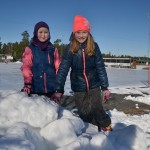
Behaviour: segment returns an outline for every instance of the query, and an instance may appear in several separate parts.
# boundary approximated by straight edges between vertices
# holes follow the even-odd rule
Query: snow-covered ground
[[[111,116],[112,122],[113,131],[108,133],[98,132],[97,127],[91,124],[84,123],[81,119],[73,115],[70,111],[66,110],[43,96],[32,95],[32,97],[28,97],[25,93],[20,92],[21,87],[22,89],[23,83],[22,76],[20,70],[21,63],[11,63],[7,64],[1,63],[0,66],[0,150],[150,150],[150,114],[147,114],[139,116],[135,116],[127,115],[122,112],[120,112],[115,109],[107,112]],[[147,85],[148,76],[148,72],[143,70],[119,69],[111,68],[107,68],[108,77],[109,77],[110,86],[109,88],[112,93],[126,94],[130,94],[134,93],[139,94],[142,96],[134,97],[130,96],[125,98],[125,100],[129,98],[135,101],[139,101],[150,105],[150,89]],[[69,75],[65,87],[65,95],[70,94],[70,88]]]

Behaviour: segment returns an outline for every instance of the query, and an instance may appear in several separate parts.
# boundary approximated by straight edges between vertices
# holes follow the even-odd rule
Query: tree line
[[[30,36],[28,32],[26,31],[25,31],[20,35],[22,36],[22,40],[20,42],[10,43],[12,42],[6,43],[1,43],[0,41],[0,54],[3,55],[9,55],[13,56],[14,61],[22,60],[21,59],[21,58],[26,46],[27,46],[31,43],[32,39],[30,41],[29,38]],[[65,48],[66,48],[67,44],[65,44],[61,43],[61,39],[56,39],[54,42],[54,47],[55,45],[58,49],[61,56],[62,56]]]
[[[21,59],[21,58],[26,46],[28,46],[31,42],[32,38],[30,41],[29,38],[30,36],[28,32],[26,31],[25,31],[20,35],[22,36],[22,40],[20,42],[10,43],[12,42],[7,43],[3,43],[3,45],[0,41],[0,54],[3,55],[9,55],[13,56],[14,61],[22,60]],[[146,57],[147,56],[143,57],[132,57],[128,55],[123,55],[119,56],[113,55],[110,53],[108,54],[102,53],[102,56],[106,58],[113,58],[117,57],[126,58],[132,58],[138,60],[136,59],[150,60],[150,58]],[[58,48],[60,56],[62,56],[65,49],[67,45],[68,44],[63,44],[61,40],[62,39],[56,39],[53,44],[54,44],[54,46]]]

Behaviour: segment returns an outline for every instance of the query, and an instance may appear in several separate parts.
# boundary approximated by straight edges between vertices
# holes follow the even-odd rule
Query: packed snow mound
[[[108,150],[124,149],[136,150],[140,149],[145,150],[148,146],[149,133],[146,138],[146,133],[148,133],[149,123],[149,114],[141,116],[130,116],[116,110],[110,111],[109,113],[111,117],[112,123],[113,131],[108,133],[102,132],[98,132],[97,127],[91,124],[83,122],[81,119],[70,112],[47,98],[43,96],[33,95],[29,97],[24,93],[16,91],[0,91],[0,149],[7,150],[50,150],[48,149],[55,150]]]

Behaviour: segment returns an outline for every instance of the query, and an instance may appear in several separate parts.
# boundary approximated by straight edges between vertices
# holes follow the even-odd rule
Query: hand
[[[102,91],[102,98],[104,103],[106,103],[110,98],[110,91],[109,90],[106,90]]]
[[[25,83],[23,89],[20,91],[26,92],[30,97],[30,93],[31,94],[33,90],[32,89],[32,84],[30,83]]]
[[[61,104],[61,99],[63,94],[59,92],[55,92],[51,97],[52,100],[59,104]]]

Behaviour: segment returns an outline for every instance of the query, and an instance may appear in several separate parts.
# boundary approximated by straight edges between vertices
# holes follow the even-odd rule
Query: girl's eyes
[[[47,34],[49,32],[45,32],[42,31],[38,33],[43,33]]]
[[[79,32],[81,31],[75,33],[80,34],[86,34],[88,32],[86,31]]]

